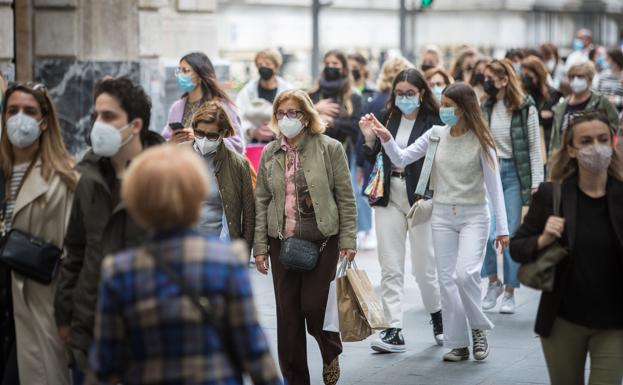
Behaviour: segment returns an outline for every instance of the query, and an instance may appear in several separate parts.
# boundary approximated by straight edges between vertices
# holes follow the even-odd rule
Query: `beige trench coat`
[[[12,271],[12,296],[14,312],[19,379],[21,384],[56,385],[69,385],[71,381],[66,350],[58,334],[54,316],[54,299],[58,276],[50,285],[44,285]],[[73,193],[58,175],[53,175],[47,183],[41,175],[41,162],[37,161],[26,178],[16,200],[13,219],[13,227],[58,246],[62,247],[73,199]]]

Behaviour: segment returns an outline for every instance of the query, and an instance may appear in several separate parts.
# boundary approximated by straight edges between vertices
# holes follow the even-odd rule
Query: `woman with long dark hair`
[[[553,156],[550,175],[552,182],[542,183],[535,194],[526,217],[510,243],[511,255],[518,263],[531,263],[543,250],[556,241],[569,250],[569,254],[555,266],[553,291],[542,294],[536,320],[535,331],[541,338],[542,347],[552,385],[584,385],[586,358],[590,354],[590,367],[589,384],[621,384],[623,379],[623,283],[623,193],[623,166],[619,155],[613,149],[613,137],[608,116],[604,112],[587,110],[573,115],[565,132],[561,148]],[[560,185],[560,216],[553,215],[554,184]]]
[[[491,61],[486,67],[484,89],[489,96],[482,106],[482,110],[496,144],[497,155],[500,160],[500,170],[509,231],[512,235],[520,225],[522,206],[529,204],[531,195],[544,179],[544,162],[541,151],[540,132],[538,114],[532,98],[524,93],[520,79],[512,63],[509,59]],[[498,297],[504,293],[499,313],[510,314],[515,312],[514,292],[519,286],[517,275],[519,266],[511,258],[508,250],[503,251],[503,284],[498,278],[497,254],[495,244],[495,223],[500,220],[492,223],[481,277],[489,277],[489,285],[482,304],[485,311],[496,307]]]
[[[452,350],[443,356],[444,361],[460,361],[469,359],[469,328],[472,333],[473,353],[475,360],[483,360],[490,354],[485,332],[494,326],[481,310],[480,271],[486,246],[490,220],[486,197],[488,193],[496,213],[497,225],[496,245],[503,248],[508,245],[508,234],[494,139],[482,116],[474,89],[460,81],[449,86],[444,90],[439,114],[444,126],[434,126],[406,148],[402,148],[389,130],[371,115],[365,115],[360,125],[367,137],[373,132],[381,140],[385,152],[393,164],[399,167],[405,167],[424,158],[433,137],[439,142],[433,162],[430,183],[434,190],[431,223],[433,244],[439,279],[443,314],[444,346]]]
[[[193,52],[182,57],[176,70],[176,77],[177,85],[183,93],[182,97],[171,106],[168,117],[167,123],[162,132],[164,138],[176,143],[189,142],[194,141],[194,132],[191,124],[193,115],[204,103],[215,100],[221,103],[225,109],[236,131],[236,135],[225,139],[225,143],[231,148],[239,153],[245,152],[241,136],[241,123],[233,102],[219,84],[214,67],[208,56],[201,52]]]
[[[381,284],[383,308],[390,327],[380,333],[380,338],[372,342],[372,349],[383,352],[405,352],[405,345],[402,333],[402,300],[404,288],[405,242],[408,236],[410,243],[410,256],[412,263],[412,272],[418,284],[426,310],[431,316],[435,340],[440,345],[443,340],[443,332],[440,296],[432,242],[431,228],[429,221],[410,228],[407,219],[409,209],[416,199],[414,192],[422,169],[423,162],[416,162],[406,167],[393,163],[387,155],[373,132],[367,131],[362,127],[365,139],[364,151],[372,163],[379,153],[382,153],[385,179],[384,184],[384,196],[372,204],[375,211],[375,223],[379,261],[382,272]],[[389,131],[401,148],[406,148],[434,126],[440,124],[437,102],[422,73],[418,69],[410,68],[402,71],[395,77],[386,107],[385,120]],[[363,117],[360,125],[367,122],[369,118]]]

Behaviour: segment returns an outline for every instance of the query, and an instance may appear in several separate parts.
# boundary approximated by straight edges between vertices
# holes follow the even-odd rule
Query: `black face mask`
[[[483,73],[479,73],[475,75],[474,76],[474,81],[476,85],[483,85],[485,81],[485,77]]]
[[[524,89],[529,92],[533,92],[536,88],[536,85],[532,79],[526,76],[521,76]]]
[[[331,67],[325,67],[323,72],[325,80],[332,81],[337,80],[341,78],[342,76],[341,70],[339,68]]]
[[[426,72],[428,70],[432,68],[434,68],[434,66],[429,64],[421,64],[421,68],[422,72]]]
[[[486,80],[483,85],[484,90],[490,97],[495,99],[496,98],[499,91],[496,87],[493,80]]]
[[[351,72],[352,75],[355,81],[359,81],[361,78],[361,73],[359,69],[353,69]]]
[[[260,67],[258,70],[260,77],[263,80],[267,80],[271,79],[274,75],[274,70],[270,68],[266,67]]]

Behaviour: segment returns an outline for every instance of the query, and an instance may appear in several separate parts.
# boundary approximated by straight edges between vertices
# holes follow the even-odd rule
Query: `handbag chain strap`
[[[416,200],[424,198],[430,199],[433,196],[426,196],[426,187],[430,178],[434,159],[436,152],[440,139],[436,133],[435,126],[430,130],[432,130],[427,151],[421,173],[416,187],[415,194]]]

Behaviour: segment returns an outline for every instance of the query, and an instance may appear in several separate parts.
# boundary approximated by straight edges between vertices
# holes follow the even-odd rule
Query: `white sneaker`
[[[515,309],[516,305],[515,304],[514,295],[510,293],[506,292],[504,295],[502,300],[500,309],[500,313],[505,314],[511,314],[515,313]]]
[[[497,298],[503,293],[504,289],[502,284],[499,280],[493,283],[489,283],[485,297],[483,298],[482,305],[483,310],[489,310],[495,307],[497,303]]]

